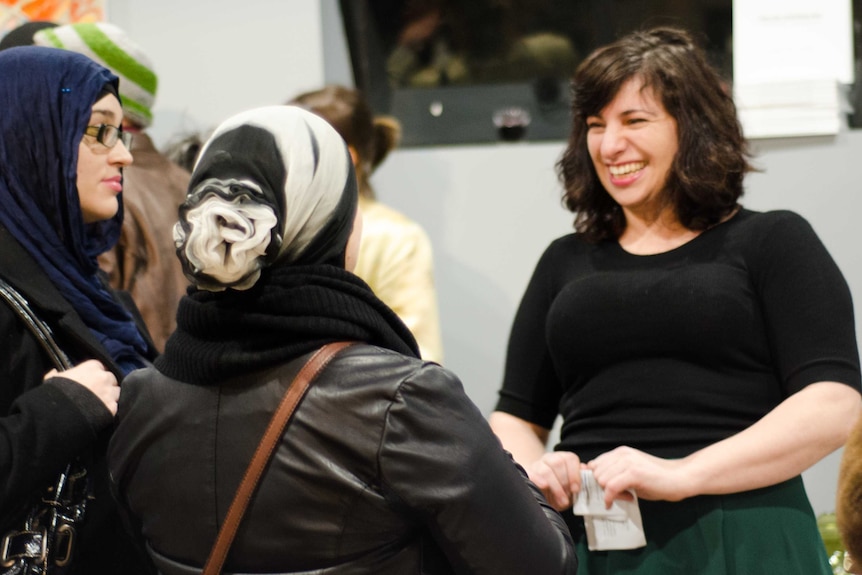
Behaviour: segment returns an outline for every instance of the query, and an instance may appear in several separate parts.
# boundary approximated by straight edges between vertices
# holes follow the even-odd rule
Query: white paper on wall
[[[750,138],[819,135],[835,134],[841,129],[844,110],[842,86],[854,82],[852,8],[850,0],[820,0],[816,3],[809,0],[735,0],[733,5],[734,51],[734,95],[746,136]]]

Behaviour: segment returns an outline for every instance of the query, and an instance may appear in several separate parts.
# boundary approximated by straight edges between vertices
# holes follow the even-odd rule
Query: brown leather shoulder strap
[[[203,570],[203,575],[216,575],[220,574],[237,530],[262,474],[299,402],[305,394],[310,384],[320,372],[337,353],[355,342],[337,342],[326,345],[313,354],[300,371],[288,388],[281,402],[269,424],[258,446],[236,493]]]

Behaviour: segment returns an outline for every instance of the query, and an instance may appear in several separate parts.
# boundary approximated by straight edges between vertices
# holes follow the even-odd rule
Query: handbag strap
[[[41,529],[31,530],[30,520],[44,521],[41,515],[35,517],[26,516],[22,530],[13,529],[4,534],[0,559],[5,568],[10,560],[25,558],[37,560],[47,573],[49,563],[61,568],[71,559],[75,540],[72,536],[64,539],[65,550],[58,560],[53,554],[58,550],[53,549],[54,541],[45,528],[54,526],[43,525]],[[42,505],[37,511],[51,511],[57,513],[67,513],[70,518],[68,523],[64,523],[65,528],[82,520],[85,514],[87,495],[86,470],[77,459],[70,461],[41,498]],[[33,334],[59,372],[71,368],[73,364],[56,342],[49,326],[33,312],[26,298],[5,280],[0,277],[0,296]],[[68,529],[73,534],[75,529]],[[69,493],[73,494],[71,500]]]
[[[298,404],[317,375],[337,353],[355,342],[338,342],[324,345],[310,357],[291,383],[270,422],[254,454],[231,504],[203,570],[202,575],[216,575],[220,574],[233,540],[261,476]]]
[[[57,369],[61,371],[70,368],[72,364],[68,357],[58,346],[48,325],[35,314],[30,307],[28,301],[19,292],[3,279],[0,277],[0,295],[34,335],[51,359]]]

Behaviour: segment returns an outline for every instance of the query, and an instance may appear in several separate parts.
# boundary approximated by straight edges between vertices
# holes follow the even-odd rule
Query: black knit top
[[[559,412],[564,418],[558,450],[575,451],[584,462],[618,445],[628,445],[662,457],[682,457],[750,426],[791,394],[816,381],[836,381],[860,389],[860,368],[850,292],[842,274],[806,220],[788,211],[760,213],[742,209],[735,217],[676,249],[656,255],[639,256],[627,253],[615,242],[587,244],[575,233],[553,241],[540,260],[517,312],[509,343],[504,382],[497,409],[550,429]]]

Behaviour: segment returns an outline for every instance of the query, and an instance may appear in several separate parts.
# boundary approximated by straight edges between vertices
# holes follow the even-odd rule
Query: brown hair
[[[634,78],[641,80],[644,89],[651,89],[677,123],[679,147],[666,181],[665,194],[681,223],[689,229],[702,230],[714,225],[733,212],[742,193],[744,175],[753,169],[748,160],[750,156],[729,90],[688,33],[678,29],[664,27],[632,33],[613,43],[594,51],[576,70],[572,84],[572,128],[566,150],[557,165],[557,172],[564,185],[563,202],[575,215],[575,229],[589,241],[618,238],[625,227],[625,217],[619,206],[606,191],[599,180],[587,148],[587,118],[598,113],[611,102],[625,83]]]
[[[862,418],[855,425],[845,445],[841,461],[836,501],[836,520],[844,543],[856,563],[862,563]]]
[[[301,106],[323,118],[333,126],[349,146],[353,147],[358,155],[356,173],[361,193],[369,198],[375,196],[369,182],[370,176],[400,141],[401,131],[400,123],[394,118],[387,116],[375,116],[360,92],[340,85],[329,85],[321,89],[304,93],[297,96],[287,103]]]

